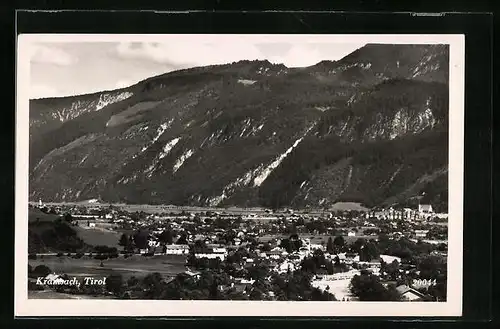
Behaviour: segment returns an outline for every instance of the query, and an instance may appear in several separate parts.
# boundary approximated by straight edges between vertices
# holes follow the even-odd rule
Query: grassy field
[[[102,229],[96,228],[92,228],[74,227],[75,230],[80,238],[87,244],[95,246],[99,245],[103,245],[111,247],[115,247],[120,250],[122,248],[118,244],[122,233]]]
[[[116,247],[120,249],[118,243],[121,236],[121,232],[112,231],[99,228],[91,228],[76,226],[71,227],[76,231],[79,237],[87,244],[95,246],[98,245],[105,245],[111,247]],[[60,216],[52,214],[47,214],[43,212],[38,209],[29,209],[28,215],[28,219],[31,224],[38,220],[43,223],[50,225],[48,222],[52,222],[59,218]]]
[[[184,256],[161,255],[150,257],[135,255],[128,258],[121,257],[113,259],[103,260],[103,267],[100,267],[100,260],[85,256],[79,259],[74,259],[66,256],[60,257],[50,256],[40,257],[36,260],[30,260],[29,264],[34,268],[39,265],[46,265],[53,271],[57,273],[65,273],[71,276],[82,277],[86,276],[103,277],[113,274],[121,274],[124,278],[128,278],[132,276],[141,277],[151,273],[158,272],[164,276],[169,277],[185,270],[184,264],[186,260]]]
[[[331,208],[330,206],[330,210],[335,211],[348,211],[352,210],[361,211],[366,211],[370,209],[365,207],[359,203],[353,202],[336,202]]]
[[[329,288],[328,291],[334,295],[338,301],[341,301],[343,298],[351,300],[357,300],[350,292],[349,285],[351,281],[349,278],[345,280],[341,280],[321,281],[313,281],[312,285],[322,290],[326,290],[327,286]]]
[[[28,211],[28,221],[30,222],[34,222],[38,219],[42,222],[50,222],[54,221],[60,217],[59,215],[51,214],[47,214],[38,209],[29,208]]]
[[[79,295],[65,294],[67,293],[61,293],[51,290],[43,290],[41,291],[28,291],[28,299],[111,299],[114,297],[104,296]]]

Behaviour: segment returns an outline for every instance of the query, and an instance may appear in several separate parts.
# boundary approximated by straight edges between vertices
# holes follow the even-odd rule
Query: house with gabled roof
[[[417,210],[421,213],[433,213],[433,210],[431,205],[429,204],[419,204],[419,209]]]
[[[396,289],[401,295],[405,301],[422,301],[425,296],[425,295],[415,289],[410,287],[406,285],[399,285],[401,286],[396,287]]]

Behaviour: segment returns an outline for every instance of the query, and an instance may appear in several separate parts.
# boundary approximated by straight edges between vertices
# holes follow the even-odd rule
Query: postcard
[[[20,34],[17,41],[15,316],[257,316],[261,317],[384,316],[460,316],[462,312],[462,270],[464,99],[464,35],[435,35],[336,35],[50,34]]]

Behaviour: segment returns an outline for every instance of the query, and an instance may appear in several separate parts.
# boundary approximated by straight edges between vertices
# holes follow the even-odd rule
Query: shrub
[[[34,277],[44,277],[53,272],[52,271],[49,267],[48,267],[45,265],[39,265],[35,267],[32,272],[31,272]]]

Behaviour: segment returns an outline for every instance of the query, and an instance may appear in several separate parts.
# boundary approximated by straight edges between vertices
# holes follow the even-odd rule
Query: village
[[[135,254],[148,259],[160,255],[184,256],[185,260],[184,270],[166,279],[166,283],[178,283],[180,276],[184,276],[195,282],[205,275],[204,271],[215,271],[229,277],[218,283],[218,290],[236,292],[240,298],[278,300],[291,298],[288,293],[280,297],[280,290],[268,286],[273,282],[277,285],[277,278],[298,273],[307,274],[309,282],[308,288],[325,295],[318,296],[318,300],[329,300],[331,294],[336,301],[373,300],[392,295],[369,296],[362,290],[371,291],[360,278],[367,280],[398,296],[396,300],[417,301],[429,300],[438,301],[446,298],[446,281],[447,231],[448,215],[433,212],[432,205],[419,205],[417,209],[412,209],[326,210],[319,211],[284,209],[277,211],[266,209],[249,209],[234,211],[230,209],[197,209],[164,207],[155,212],[136,211],[132,212],[113,205],[66,205],[48,206],[41,202],[29,206],[66,216],[71,225],[87,230],[97,230],[115,232],[119,237],[118,257],[128,257]],[[62,274],[55,271],[51,276]],[[356,287],[358,280],[360,289]]]

